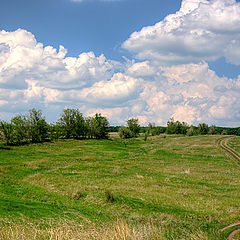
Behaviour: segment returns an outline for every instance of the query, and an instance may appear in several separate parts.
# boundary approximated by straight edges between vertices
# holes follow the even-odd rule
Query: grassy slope
[[[229,143],[229,147],[230,146],[239,153],[240,153],[240,137],[234,137],[229,141],[228,145]]]
[[[191,137],[171,136],[149,137],[146,143],[142,138],[129,140],[126,147],[120,139],[108,140],[71,140],[17,147],[11,147],[11,149],[0,149],[0,215],[2,219],[2,225],[6,218],[17,224],[22,221],[48,225],[49,219],[54,219],[56,223],[65,219],[80,223],[92,222],[98,226],[121,220],[125,221],[129,226],[142,226],[150,221],[153,228],[155,225],[164,226],[163,235],[168,239],[187,238],[196,231],[200,232],[204,236],[194,239],[224,239],[224,236],[217,233],[218,229],[240,219],[240,169],[216,145],[216,141],[220,136],[203,136]],[[108,190],[114,197],[115,201],[107,203],[105,194]],[[230,143],[239,149],[239,137]]]

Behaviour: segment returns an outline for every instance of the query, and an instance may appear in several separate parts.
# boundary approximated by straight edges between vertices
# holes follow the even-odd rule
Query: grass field
[[[217,141],[221,136],[170,136],[149,137],[145,143],[143,137],[124,142],[113,134],[110,140],[63,140],[51,143],[35,144],[9,148],[1,146],[0,153],[0,239],[128,239],[225,239],[231,230],[221,233],[217,230],[240,219],[240,169],[236,163],[226,155],[224,151],[217,146]],[[229,143],[235,150],[240,151],[240,137],[234,137]]]

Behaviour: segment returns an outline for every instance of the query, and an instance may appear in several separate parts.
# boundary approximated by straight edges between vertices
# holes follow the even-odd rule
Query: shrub
[[[191,126],[187,131],[186,135],[188,136],[192,136],[196,134],[195,130],[193,126]]]
[[[106,201],[112,203],[115,201],[115,198],[112,193],[108,190],[106,192],[105,190]]]
[[[127,121],[127,126],[132,133],[132,136],[135,137],[138,135],[139,135],[140,130],[140,126],[138,122],[138,119],[136,118],[132,118]]]
[[[128,138],[132,138],[133,136],[133,135],[129,128],[123,126],[119,128],[119,134],[120,138],[124,139]]]
[[[94,137],[97,139],[106,139],[110,136],[108,135],[109,131],[109,123],[106,117],[101,116],[101,114],[96,113],[94,117],[88,118],[87,125],[88,130],[88,134],[91,138]]]
[[[210,126],[209,130],[209,134],[213,135],[216,134],[217,134],[217,127],[215,125],[211,125],[213,126]]]
[[[199,134],[203,135],[208,134],[209,130],[209,128],[208,124],[204,123],[200,123],[198,126],[198,128]]]
[[[27,123],[27,127],[29,135],[30,140],[34,143],[42,142],[46,140],[48,137],[48,125],[45,119],[42,114],[42,112],[41,110],[31,109],[29,112],[28,116],[26,118]]]
[[[175,121],[174,120],[172,117],[167,123],[166,133],[171,134],[186,134],[189,127],[187,123],[183,122]]]
[[[13,125],[4,121],[1,121],[1,127],[0,125],[1,131],[1,137],[6,143],[6,145],[10,145],[14,143],[14,130]]]

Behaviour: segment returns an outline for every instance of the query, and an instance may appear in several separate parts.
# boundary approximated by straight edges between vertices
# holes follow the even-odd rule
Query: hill
[[[124,239],[124,235],[128,239],[225,239],[232,229],[220,234],[219,229],[240,219],[240,168],[236,160],[226,154],[224,150],[218,145],[218,140],[223,136],[216,135],[186,137],[179,135],[165,135],[150,137],[145,142],[143,136],[135,139],[122,140],[112,133],[110,140],[61,140],[50,143],[33,144],[15,147],[0,147],[0,177],[1,181],[0,190],[0,239]],[[240,144],[240,137],[235,136],[229,139],[229,145],[238,152]]]

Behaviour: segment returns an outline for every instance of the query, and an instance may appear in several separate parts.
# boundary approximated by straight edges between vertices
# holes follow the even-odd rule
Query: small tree
[[[215,125],[211,125],[213,126],[210,126],[209,130],[209,134],[213,135],[216,134],[217,134],[217,127]]]
[[[72,132],[74,128],[75,119],[74,121],[75,110],[73,109],[64,109],[57,123],[61,128],[63,137],[68,139],[72,137]]]
[[[186,134],[189,127],[187,123],[183,122],[176,121],[175,122],[173,118],[169,118],[171,119],[167,122],[167,127],[166,132],[169,134]]]
[[[29,136],[32,142],[34,143],[41,142],[45,141],[48,136],[48,125],[45,119],[42,114],[42,112],[41,110],[31,109],[27,117],[27,121],[29,132]]]
[[[208,134],[209,130],[208,124],[204,123],[200,123],[198,126],[198,128],[199,134],[203,135]]]
[[[123,126],[119,128],[119,134],[120,138],[124,139],[131,138],[133,137],[132,133],[129,128],[128,128],[124,126]]]
[[[6,145],[10,145],[14,143],[14,130],[13,125],[4,121],[1,121],[0,123],[1,137],[6,143]]]
[[[195,135],[195,130],[193,126],[192,126],[187,130],[186,134],[187,136],[191,136]]]
[[[227,135],[227,130],[225,128],[223,131],[222,129],[221,135]]]
[[[87,134],[87,128],[86,121],[84,118],[82,113],[77,109],[71,109],[67,108],[69,109],[64,109],[57,123],[58,127],[59,125],[62,131],[62,136],[67,139],[72,138],[78,139],[82,137],[85,138]]]
[[[153,136],[157,135],[156,134],[156,128],[155,123],[148,123],[148,128],[146,132],[148,132],[148,136],[150,134]]]
[[[105,139],[109,137],[108,133],[109,131],[109,123],[106,117],[101,116],[101,114],[96,113],[94,117],[88,119],[89,124],[90,136],[93,137],[93,136],[98,139]]]
[[[29,129],[26,117],[21,115],[17,115],[17,116],[12,118],[11,120],[12,126],[13,124],[14,134],[13,132],[14,138],[14,142],[19,145],[23,142],[30,140],[28,138]]]
[[[139,135],[140,130],[140,126],[138,122],[138,119],[136,118],[132,118],[127,121],[127,126],[132,133],[133,137],[137,137],[135,136]]]
[[[87,132],[86,122],[84,118],[82,113],[79,112],[79,110],[75,110],[74,113],[74,125],[72,131],[73,138],[77,138],[76,139],[83,137],[81,138],[86,138]]]

